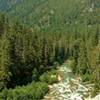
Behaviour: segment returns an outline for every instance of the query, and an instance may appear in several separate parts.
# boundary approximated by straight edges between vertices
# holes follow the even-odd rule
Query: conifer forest
[[[91,99],[93,98],[100,94],[100,0],[0,0],[0,100],[88,100],[87,98],[90,96],[92,97],[89,100],[100,100],[100,95],[97,99]],[[89,96],[84,96],[80,99],[69,99],[71,98],[63,99],[65,98],[51,99],[45,98],[45,96],[50,94],[50,86],[56,85],[62,82],[58,80],[58,75],[60,75],[59,69],[62,68],[65,63],[72,72],[74,79],[81,78],[81,84],[87,85],[92,84],[91,89],[90,93],[89,91]],[[64,94],[66,98],[68,94]],[[66,74],[65,78],[69,77]],[[68,61],[71,63],[68,65]],[[71,86],[73,84],[71,80]],[[67,67],[66,70],[67,72]]]

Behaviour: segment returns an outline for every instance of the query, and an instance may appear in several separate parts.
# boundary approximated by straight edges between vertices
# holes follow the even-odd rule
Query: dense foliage
[[[93,83],[98,83],[100,79],[100,19],[100,15],[99,0],[73,0],[76,1],[70,0],[24,0],[15,0],[18,2],[13,2],[11,7],[10,1],[7,5],[10,6],[4,9],[2,2],[5,6],[5,0],[0,0],[0,7],[2,11],[7,11],[9,13],[8,18],[3,14],[0,15],[0,90],[3,90],[5,88],[13,88],[18,85],[19,86],[25,85],[33,81],[40,81],[44,82],[51,83],[56,80],[54,76],[53,79],[49,76],[52,74],[47,71],[50,70],[56,66],[57,62],[62,63],[67,59],[71,59],[72,62],[71,67],[74,73],[82,76],[83,81],[90,81]],[[20,91],[24,91],[24,88],[27,89],[32,86],[29,86],[16,89],[10,91],[17,95],[16,90],[20,96]],[[18,16],[19,21],[23,19],[25,21],[29,21],[24,24],[20,23],[17,21],[11,21],[10,22],[9,17],[13,19],[15,15],[17,18]],[[34,8],[38,7],[37,8],[36,11],[30,11],[35,14],[29,14],[30,10],[32,6],[29,5],[34,4]],[[29,27],[28,26],[28,29],[26,24],[32,23],[29,22],[33,22],[33,27]],[[2,96],[3,93],[11,93],[7,91],[9,90],[4,90],[0,95]],[[21,6],[27,4],[28,1],[28,5],[24,7],[28,10],[23,10],[25,9]],[[28,15],[29,19],[23,17],[24,14]],[[28,94],[27,90],[25,90],[26,95]],[[45,8],[44,11],[41,11],[42,8]],[[52,6],[52,10],[48,8]],[[34,90],[32,87],[32,94]],[[41,97],[41,93],[39,94],[40,96],[38,97]],[[20,3],[23,1],[25,3]],[[50,10],[48,13],[48,9]],[[98,86],[97,84],[94,86]],[[9,7],[9,12],[8,10]]]
[[[71,33],[47,33],[25,28],[24,25],[22,25],[17,22],[13,24],[10,24],[8,19],[3,15],[1,15],[0,20],[0,45],[1,43],[0,50],[0,81],[1,86],[0,88],[7,87],[13,87],[17,85],[21,85],[26,84],[34,79],[35,76],[33,74],[35,69],[36,76],[40,75],[45,71],[50,69],[49,65],[50,67],[55,62],[57,62],[61,63],[65,60],[69,58],[71,58],[73,62],[72,67],[75,73],[85,76],[84,80],[90,80],[90,79],[95,82],[97,80],[99,80],[100,68],[99,69],[100,53],[100,42],[99,35],[100,33],[99,24],[94,24],[81,29],[80,33],[77,33],[78,32],[78,28],[76,28],[76,33],[73,32]]]
[[[48,71],[41,75],[40,78],[39,78],[41,82],[45,82],[49,84],[52,84],[58,82],[57,75],[57,71],[53,70],[49,71],[48,73]]]
[[[48,85],[46,83],[38,82],[37,83],[33,83],[29,84],[27,86],[19,87],[14,88],[16,89],[11,89],[7,90],[9,89],[5,89],[1,92],[3,93],[0,93],[0,100],[41,100],[39,99],[43,98],[44,94],[48,92]]]
[[[79,24],[84,24],[79,28],[82,29],[80,28],[85,26],[82,26],[86,23],[90,23],[89,21],[92,20],[92,24],[96,22],[97,22],[97,21],[97,19],[93,19],[92,17],[98,17],[99,20],[100,17],[98,16],[99,14],[96,16],[96,13],[91,14],[92,10],[93,11],[92,7],[98,8],[99,12],[100,11],[99,9],[100,5],[100,1],[98,0],[0,0],[0,11],[1,11],[5,12],[8,16],[10,20],[15,20],[15,18],[19,20],[25,24],[25,25],[30,26],[34,28],[39,30],[43,30],[47,32],[48,32],[49,29],[49,32],[68,32],[72,30],[75,31],[75,27],[79,26]],[[99,22],[98,20],[99,24],[100,22],[100,21]],[[89,20],[88,19],[89,17]]]

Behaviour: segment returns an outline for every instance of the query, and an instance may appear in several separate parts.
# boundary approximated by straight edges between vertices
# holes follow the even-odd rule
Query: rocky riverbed
[[[70,68],[69,69],[69,64],[64,64],[60,67],[59,66],[58,72],[61,77],[62,77],[62,81],[61,79],[60,82],[54,84],[49,86],[50,90],[48,94],[45,96],[43,100],[86,100],[84,99],[89,100],[100,100],[100,99],[94,99],[90,98],[86,99],[90,94],[90,92],[92,89],[92,84],[86,84],[82,83],[81,78],[75,78],[75,77],[72,72]]]

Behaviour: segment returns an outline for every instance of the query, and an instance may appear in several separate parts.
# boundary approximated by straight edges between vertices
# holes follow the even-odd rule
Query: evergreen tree
[[[1,44],[0,49],[0,89],[6,87],[7,85],[10,80],[11,74],[10,70],[9,70],[11,65],[10,54],[10,45],[9,41],[5,35],[0,39],[0,46]]]
[[[78,62],[77,69],[77,73],[82,74],[80,75],[84,74],[83,75],[88,72],[89,68],[88,64],[87,53],[85,45],[85,42],[82,40],[80,44],[79,53]]]

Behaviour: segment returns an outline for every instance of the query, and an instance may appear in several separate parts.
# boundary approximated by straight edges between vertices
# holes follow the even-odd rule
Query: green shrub
[[[56,69],[60,64],[58,62],[54,62],[53,64],[53,68]]]
[[[51,70],[53,71],[46,72],[40,76],[40,80],[41,82],[45,82],[49,84],[52,84],[57,82],[57,72],[55,70]]]
[[[0,94],[0,100],[40,100],[42,97],[43,99],[43,97],[48,91],[48,84],[43,82],[36,82],[38,83],[33,83],[26,85],[28,86],[16,87],[15,89],[11,89],[7,90],[9,89],[4,89]]]
[[[83,75],[81,75],[82,79],[83,82],[90,81],[91,77],[90,74],[86,73]]]
[[[100,82],[98,81],[97,80],[94,86],[94,89],[91,94],[92,97],[94,97],[98,94],[100,93]]]

